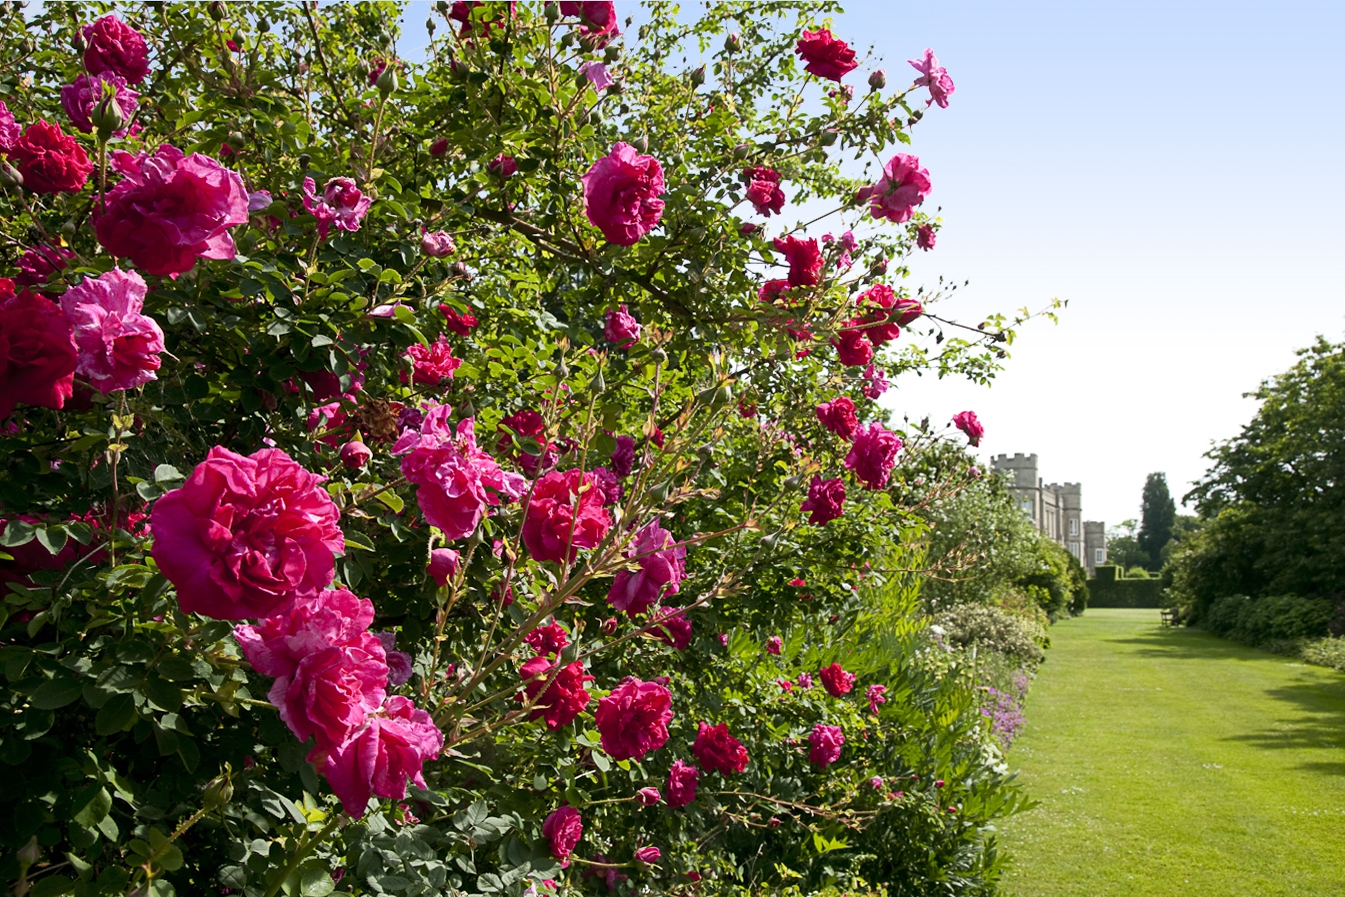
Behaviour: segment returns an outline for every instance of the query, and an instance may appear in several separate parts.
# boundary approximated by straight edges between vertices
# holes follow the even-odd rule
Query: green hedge
[[[1333,613],[1332,601],[1319,598],[1305,598],[1289,595],[1255,599],[1239,595],[1221,598],[1213,602],[1201,622],[1202,627],[1218,635],[1256,646],[1278,640],[1293,640],[1326,636]]]
[[[1089,594],[1088,605],[1097,608],[1158,608],[1162,606],[1161,593],[1162,580],[1155,578],[1126,578],[1122,569],[1115,565],[1097,566],[1095,578],[1089,581]]]

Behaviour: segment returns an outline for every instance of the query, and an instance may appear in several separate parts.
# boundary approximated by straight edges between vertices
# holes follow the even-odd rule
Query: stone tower
[[[1032,521],[1040,533],[1061,545],[1086,568],[1091,577],[1098,566],[1106,561],[1105,526],[1099,522],[1084,522],[1082,515],[1082,488],[1080,483],[1044,484],[1038,472],[1038,455],[1015,453],[1014,455],[1000,454],[991,459],[993,468],[1008,475],[1008,486],[1016,504]]]

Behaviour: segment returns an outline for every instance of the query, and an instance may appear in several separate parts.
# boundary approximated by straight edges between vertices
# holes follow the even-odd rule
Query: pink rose
[[[651,520],[638,534],[627,554],[640,565],[636,573],[626,568],[618,571],[609,590],[608,600],[614,609],[625,612],[632,618],[668,595],[678,594],[685,572],[686,546],[677,545],[669,532],[663,529],[656,520]]]
[[[410,654],[395,649],[396,634],[390,630],[372,633],[378,640],[384,651],[389,671],[388,676],[389,686],[398,687],[409,681],[414,672],[414,661]],[[453,668],[450,663],[449,669]]]
[[[113,86],[114,102],[120,111],[125,122],[129,123],[134,115],[137,108],[139,93],[127,87],[125,79],[111,71],[95,75],[80,75],[73,83],[62,87],[60,93],[62,106],[73,125],[83,133],[94,133],[95,127],[91,119],[94,108],[103,98],[104,83]],[[118,137],[124,137],[127,129],[123,128],[112,133]]]
[[[627,677],[618,687],[599,701],[595,716],[595,722],[600,733],[602,748],[615,760],[639,759],[664,745],[669,737],[667,725],[673,718],[670,693],[667,688],[652,682],[644,682],[634,677]]]
[[[378,638],[366,632],[345,645],[310,646],[291,676],[277,678],[268,694],[269,700],[277,706],[280,716],[300,742],[316,736],[316,751],[325,752],[345,743],[381,705],[386,695],[389,673],[386,654]]]
[[[216,445],[181,486],[156,500],[151,517],[154,561],[176,588],[182,609],[222,619],[241,619],[287,613],[296,600],[308,598],[331,584],[334,573],[333,555],[344,553],[344,539],[338,524],[340,512],[321,484],[325,478],[306,471],[281,450],[266,448],[245,457]]]
[[[460,566],[460,553],[452,549],[439,548],[431,551],[427,571],[430,577],[440,586],[445,586],[452,577],[456,575]]]
[[[770,167],[755,167],[745,171],[743,176],[748,182],[746,197],[753,205],[758,213],[767,216],[780,213],[787,198],[779,186],[780,174]]]
[[[886,685],[877,684],[869,685],[866,691],[866,698],[869,702],[870,712],[875,714],[879,713],[879,705],[886,703],[885,693],[887,689]]]
[[[564,648],[570,644],[567,633],[563,626],[558,622],[553,621],[550,625],[536,628],[527,634],[524,640],[539,656],[558,655]]]
[[[639,342],[642,326],[629,314],[627,305],[623,303],[616,310],[610,309],[606,312],[606,321],[604,335],[607,340],[616,344],[623,350],[627,350]]]
[[[801,672],[797,678],[797,684],[802,688],[811,688],[813,684],[812,676],[806,672]]]
[[[122,22],[114,15],[108,15],[81,27],[81,33],[86,45],[83,57],[84,68],[91,76],[106,72],[118,75],[129,84],[139,84],[149,72],[148,49],[145,41],[139,32]]]
[[[0,420],[7,419],[18,403],[60,410],[73,393],[73,379],[78,358],[70,323],[57,303],[25,290],[15,293],[13,281],[0,278]]]
[[[931,225],[920,225],[917,229],[917,246],[924,251],[928,251],[934,248],[936,244],[936,231]]]
[[[397,800],[405,800],[408,780],[425,789],[422,768],[425,761],[437,758],[443,747],[443,737],[427,712],[418,709],[405,696],[388,697],[381,711],[369,718],[365,728],[348,741],[330,753],[321,769],[339,798],[346,813],[358,819],[364,814],[370,795]]]
[[[37,194],[76,193],[82,189],[94,167],[83,148],[72,136],[64,134],[59,126],[40,119],[25,128],[9,150],[9,156],[22,176],[24,189]]]
[[[801,239],[791,235],[777,238],[773,241],[774,249],[784,255],[789,266],[788,286],[793,287],[815,285],[819,283],[823,262],[823,257],[819,243],[815,238]]]
[[[69,261],[75,257],[74,253],[62,247],[44,244],[28,250],[21,256],[17,264],[19,272],[15,279],[16,284],[30,287],[44,285],[51,279],[52,275],[66,268]]]
[[[854,367],[867,365],[872,361],[874,354],[873,345],[865,339],[864,331],[851,326],[840,331],[837,337],[831,339],[831,344],[836,348],[838,358],[844,365]],[[859,322],[851,321],[852,325]]]
[[[559,6],[562,16],[582,18],[583,23],[580,27],[580,33],[585,36],[594,35],[595,45],[599,47],[604,46],[614,37],[620,34],[617,14],[613,0],[561,0]]]
[[[446,153],[449,146],[449,141],[445,138],[440,138],[432,143],[428,150],[431,157],[438,157],[442,156]]]
[[[581,813],[571,806],[561,806],[546,817],[542,828],[543,836],[549,840],[552,857],[563,860],[570,856],[582,836],[583,829]]]
[[[847,396],[841,396],[831,401],[819,404],[816,408],[816,416],[825,429],[847,441],[851,440],[858,427],[858,421],[853,401]]]
[[[692,750],[698,764],[707,771],[717,771],[724,775],[741,773],[749,763],[749,756],[743,744],[728,733],[727,724],[712,726],[701,720]]]
[[[610,457],[610,465],[613,472],[618,478],[624,478],[630,475],[635,461],[635,445],[633,437],[626,435],[619,435],[615,437],[616,447]]]
[[[661,852],[659,848],[654,846],[647,846],[637,849],[634,853],[634,857],[636,861],[643,864],[650,865],[657,863],[661,857]]]
[[[640,806],[645,807],[657,805],[661,800],[661,795],[659,789],[651,786],[640,789],[636,795],[636,801]]]
[[[883,787],[883,778],[875,776],[868,780],[868,785],[875,790],[881,791]]]
[[[846,493],[844,484],[840,477],[824,480],[818,475],[814,475],[810,485],[808,498],[800,505],[800,512],[810,512],[810,522],[814,525],[824,525],[843,515],[843,507]]]
[[[837,726],[826,725],[819,723],[813,729],[809,736],[810,747],[809,759],[812,764],[822,769],[838,760],[845,740],[842,729]]]
[[[461,313],[447,304],[439,304],[438,309],[445,318],[445,327],[451,332],[466,338],[478,324],[477,318],[472,313]]]
[[[984,428],[973,411],[963,411],[953,416],[952,421],[956,428],[967,436],[969,444],[974,447],[978,446],[984,435]]]
[[[66,290],[61,299],[62,310],[73,328],[73,334],[79,353],[76,371],[103,394],[135,388],[155,379],[164,345],[163,333],[156,321],[140,313],[147,288],[140,274],[114,269]]]
[[[0,152],[6,153],[10,152],[15,144],[20,139],[21,129],[18,125],[13,114],[4,103],[0,101]]]
[[[669,808],[677,808],[687,805],[695,799],[699,776],[699,771],[693,766],[679,759],[673,763],[669,773],[667,788],[668,793],[667,801]]]
[[[594,61],[587,61],[580,65],[580,71],[589,81],[595,92],[600,92],[612,86],[615,82],[605,64]]]
[[[869,364],[863,373],[864,383],[862,390],[865,396],[874,401],[886,392],[890,385],[884,371],[876,369],[873,364]]]
[[[255,625],[237,625],[233,633],[244,655],[258,673],[277,679],[293,677],[303,659],[317,649],[333,646],[340,647],[361,644],[374,618],[374,607],[368,599],[362,599],[345,589],[324,589],[308,597],[297,599],[289,611],[263,618]]]
[[[602,495],[602,502],[605,507],[612,507],[621,501],[623,496],[623,488],[619,480],[612,471],[604,467],[592,469],[595,484]]]
[[[191,270],[197,258],[234,259],[235,244],[227,229],[248,222],[247,194],[240,176],[220,165],[215,159],[199,154],[187,155],[165,143],[152,156],[115,151],[111,155],[111,167],[125,177],[108,194],[106,207],[94,223],[98,240],[111,254],[130,258],[136,265],[151,274],[176,276]]]
[[[608,242],[623,246],[632,246],[657,225],[663,214],[664,202],[658,197],[665,191],[662,167],[652,156],[643,156],[625,142],[617,142],[608,156],[595,162],[582,179],[586,213],[591,224],[600,229]]]
[[[892,320],[892,311],[897,305],[897,298],[892,288],[880,283],[876,283],[856,297],[856,304],[861,310],[871,306],[871,310],[861,318],[863,325],[862,332],[876,349],[899,337],[901,332],[897,322]]]
[[[843,76],[857,67],[854,51],[843,41],[834,37],[829,29],[823,28],[814,31],[803,30],[802,38],[797,43],[795,51],[806,63],[805,67],[808,72],[821,78],[839,82]]]
[[[595,678],[586,673],[582,662],[576,661],[561,668],[550,685],[545,685],[555,669],[554,665],[544,657],[538,656],[527,660],[519,671],[525,686],[523,698],[534,704],[529,717],[535,720],[543,720],[550,730],[555,731],[571,723],[584,711],[592,698],[584,685]]]
[[[342,463],[347,469],[357,470],[366,466],[372,457],[372,451],[363,441],[351,440],[341,446],[339,454]]]
[[[685,651],[689,647],[693,632],[693,625],[684,608],[662,608],[654,611],[655,624],[652,630],[654,637],[679,651]]]
[[[777,635],[771,635],[766,642],[766,650],[769,654],[778,656],[781,652],[783,642],[781,637]]]
[[[845,467],[853,471],[858,479],[870,490],[876,490],[884,487],[896,462],[896,457],[903,445],[901,439],[877,422],[873,422],[867,430],[861,429],[857,432],[850,451],[845,460]]]
[[[302,186],[304,208],[318,220],[318,233],[320,238],[325,238],[332,226],[349,232],[358,231],[362,220],[371,205],[371,199],[361,192],[352,178],[338,177],[328,180],[324,186],[321,199],[317,198],[315,181],[310,177],[306,177]]]
[[[543,471],[554,467],[558,460],[559,454],[555,445],[545,438],[545,422],[540,413],[534,409],[523,409],[504,418],[500,423],[501,433],[496,445],[497,451],[503,453],[512,448],[518,449],[515,453],[518,462],[528,476],[536,477]]]
[[[825,689],[831,696],[839,698],[850,692],[853,688],[856,676],[844,670],[839,663],[834,663],[820,671],[819,676]]]
[[[454,254],[456,250],[456,245],[451,235],[443,231],[423,233],[420,243],[421,252],[428,257],[441,258]]]
[[[902,326],[907,326],[924,314],[923,306],[917,299],[906,297],[897,298],[895,307],[898,311],[896,323]]]
[[[929,104],[937,103],[941,108],[948,108],[949,98],[955,91],[954,83],[944,67],[940,65],[932,50],[928,48],[924,52],[923,58],[908,60],[909,64],[919,72],[920,76],[915,80],[914,86],[928,86],[931,97]]]
[[[507,178],[517,173],[518,167],[515,159],[503,153],[500,153],[486,165],[487,169],[491,174],[501,178]]]
[[[901,223],[910,219],[916,206],[920,205],[930,192],[932,185],[928,171],[921,167],[917,157],[907,154],[897,153],[884,165],[884,177],[875,185],[861,189],[856,195],[856,202],[869,202],[871,215],[875,218]]]
[[[592,549],[601,542],[610,527],[611,522],[592,474],[573,469],[564,472],[550,471],[535,482],[522,529],[523,542],[537,561],[573,562],[578,549]]]
[[[453,378],[453,373],[462,363],[461,359],[453,357],[451,347],[445,337],[441,335],[437,340],[427,346],[417,342],[412,344],[406,351],[406,356],[412,361],[412,370],[410,380],[412,384],[435,386]]]

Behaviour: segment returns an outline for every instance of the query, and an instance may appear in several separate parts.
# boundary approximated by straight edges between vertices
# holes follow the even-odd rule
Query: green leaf
[[[75,822],[87,828],[95,826],[109,813],[112,807],[112,797],[106,788],[99,788],[89,795],[86,802],[72,818]]]
[[[346,546],[360,549],[366,551],[371,551],[375,550],[375,545],[364,535],[360,533],[345,533],[344,536]]]
[[[95,729],[98,735],[106,736],[128,728],[133,724],[136,718],[135,702],[133,696],[128,694],[118,694],[107,701],[97,715],[95,721]]]
[[[163,463],[156,466],[154,473],[154,481],[161,486],[167,488],[171,488],[185,480],[185,477],[174,465]]]
[[[42,878],[28,893],[29,897],[57,897],[68,893],[75,888],[76,882],[63,876],[53,875]]]
[[[404,501],[395,491],[390,490],[380,493],[376,496],[379,501],[384,504],[396,513],[400,513],[403,509],[405,505]]]
[[[37,530],[33,525],[19,520],[13,520],[8,523],[3,535],[0,539],[0,546],[7,547],[17,547],[28,543],[35,537]]]
[[[39,686],[33,694],[31,700],[32,706],[41,709],[57,709],[68,705],[80,697],[83,683],[69,679],[52,679]]]
[[[68,539],[68,535],[62,526],[56,526],[36,530],[36,540],[53,556],[57,555],[66,546]]]

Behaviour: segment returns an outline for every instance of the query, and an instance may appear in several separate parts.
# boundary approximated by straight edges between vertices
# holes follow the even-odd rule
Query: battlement
[[[1028,454],[1016,453],[1013,455],[1001,454],[994,456],[992,463],[996,466],[1002,465],[1009,466],[1022,466],[1030,464],[1035,467],[1038,462],[1038,455],[1034,453]]]

